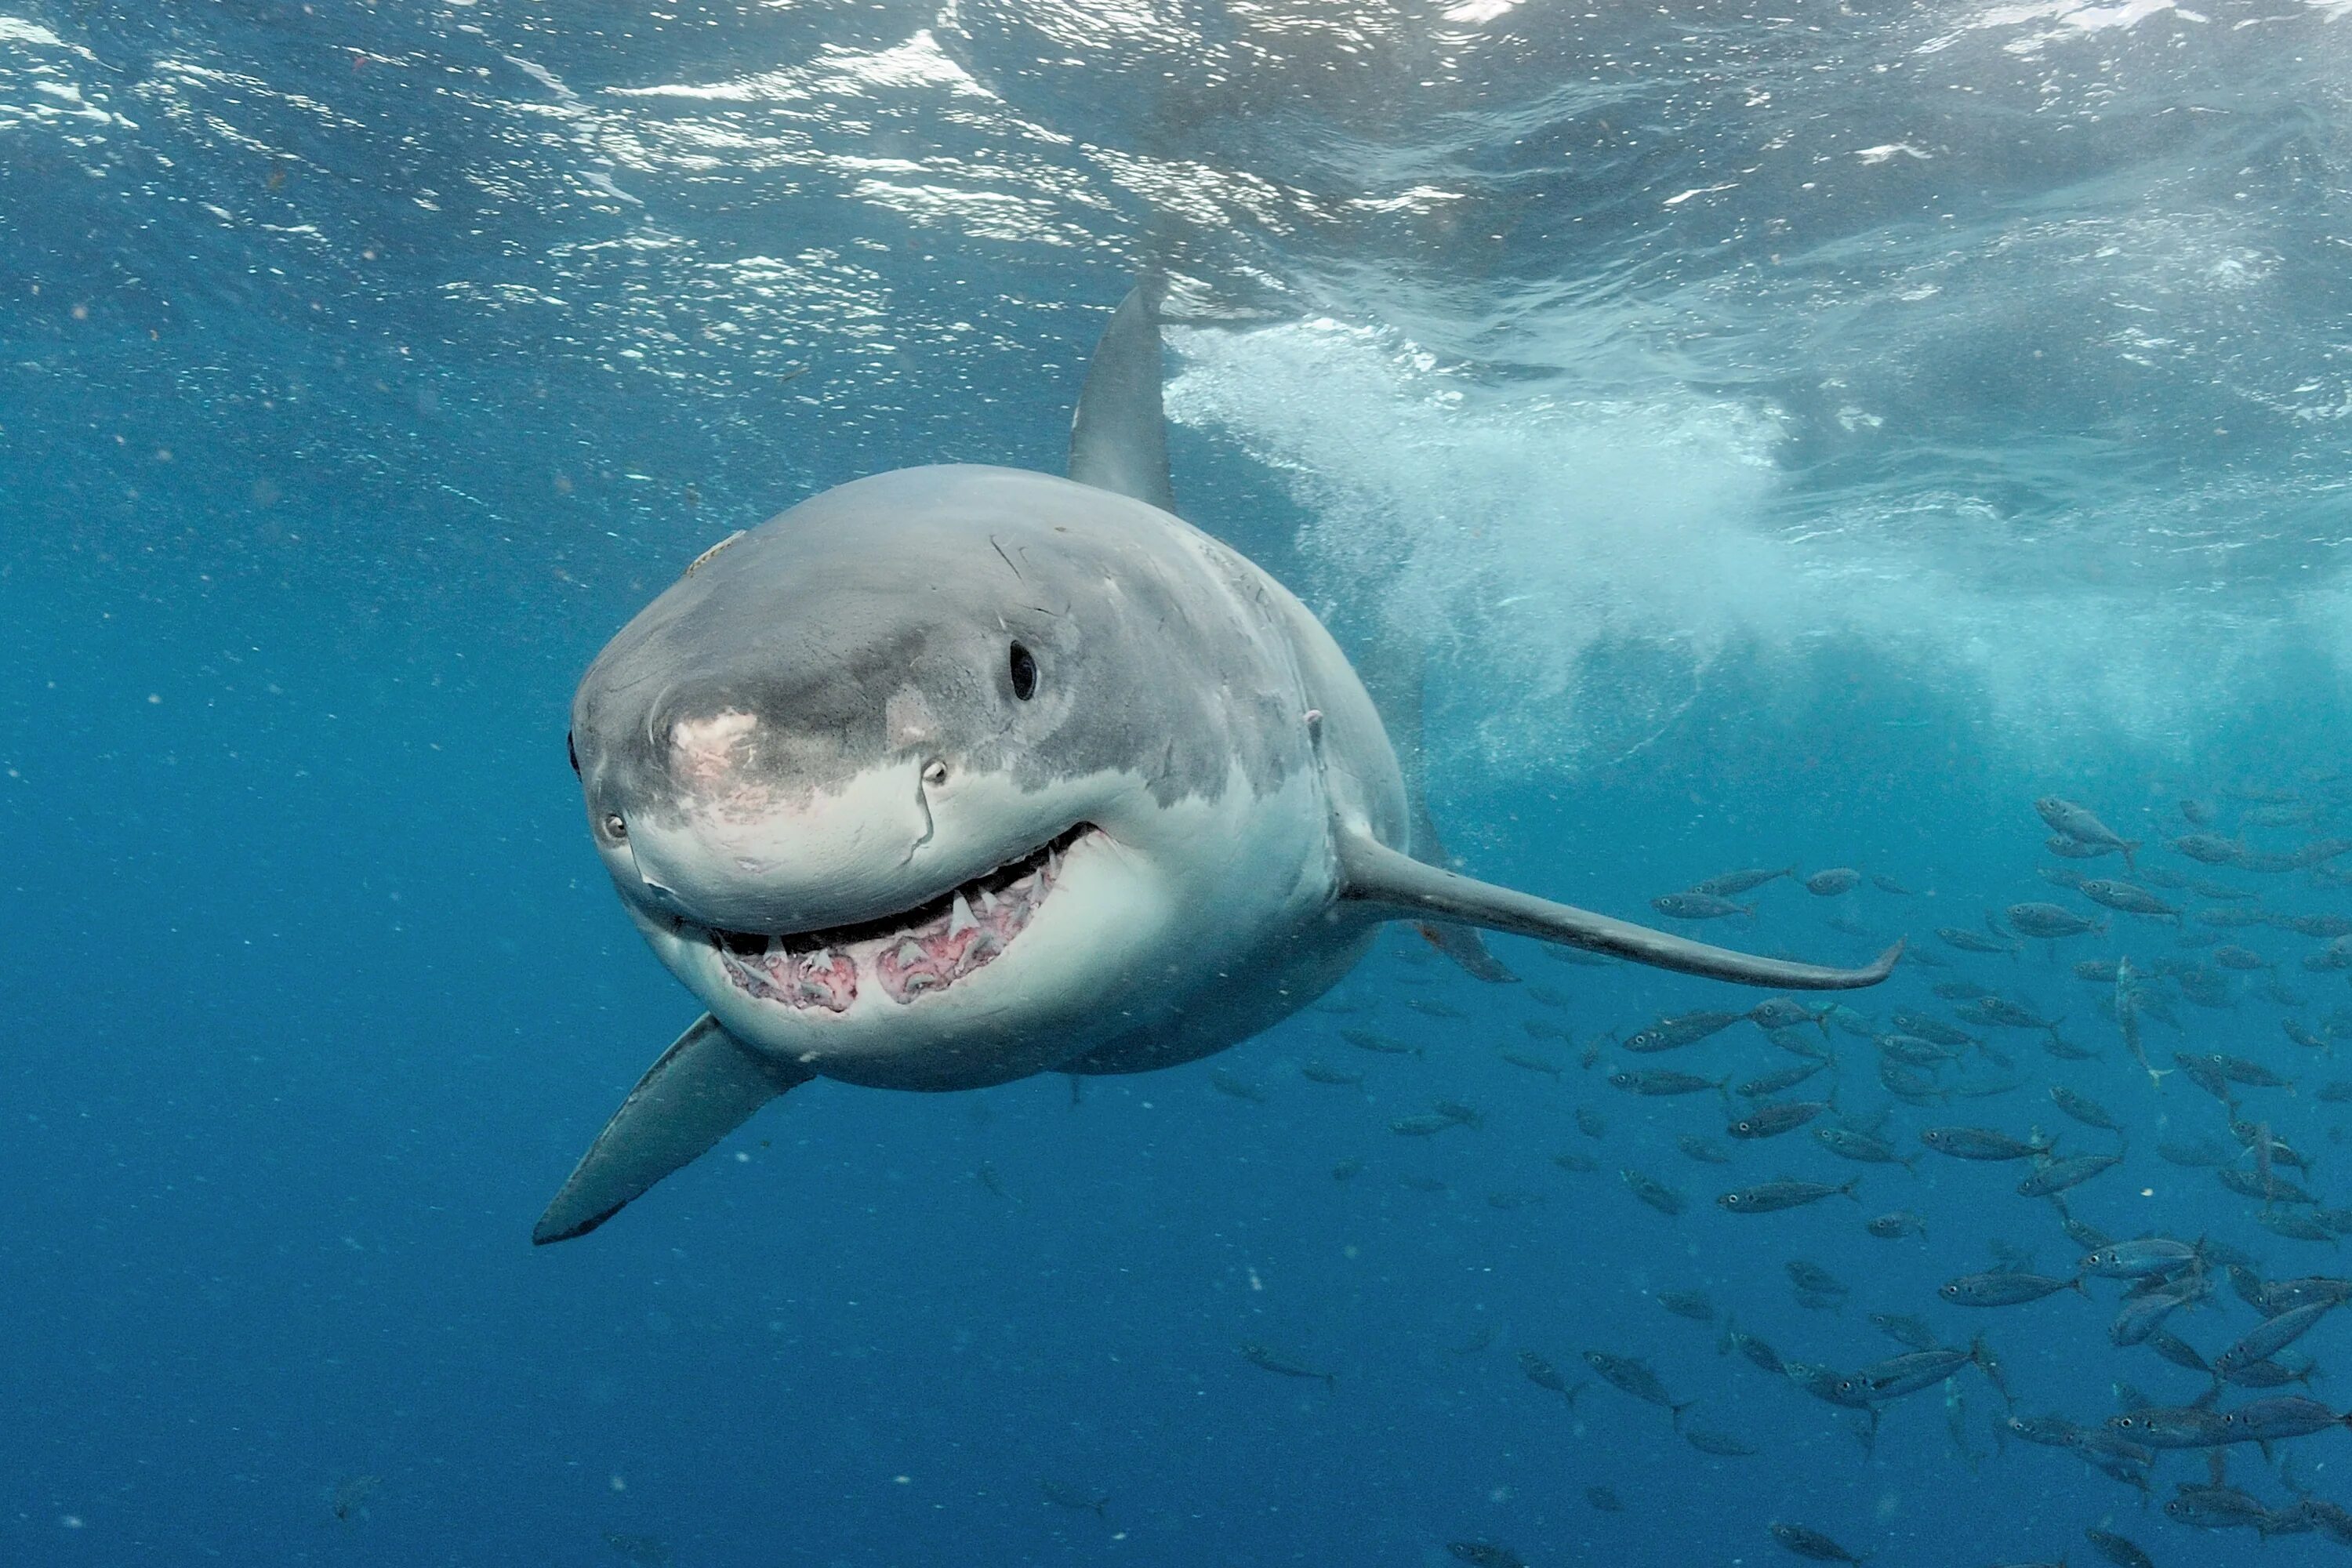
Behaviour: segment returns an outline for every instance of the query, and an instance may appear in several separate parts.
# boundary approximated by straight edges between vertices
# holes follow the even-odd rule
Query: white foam
[[[0,16],[0,44],[19,43],[40,47],[58,48],[64,47],[59,37],[47,28],[20,18]]]
[[[1304,511],[1308,602],[1363,609],[1478,670],[1480,767],[1530,775],[1622,761],[1675,721],[1729,658],[1768,682],[1814,679],[1799,657],[1834,640],[1907,668],[1933,693],[1976,709],[2021,757],[2050,756],[2116,739],[2179,748],[2230,712],[2231,686],[2296,641],[2323,636],[2352,663],[2352,593],[2288,605],[2210,592],[2173,573],[2150,572],[2116,542],[2147,536],[2093,520],[2032,536],[1967,495],[1919,495],[1895,501],[1802,496],[1780,467],[1784,437],[1775,410],[1616,373],[1609,396],[1586,394],[1570,376],[1505,384],[1450,370],[1395,333],[1320,320],[1243,332],[1193,331],[1177,336],[1184,367],[1168,389],[1171,416],[1234,441],[1280,475]]]
[[[1171,416],[1224,431],[1284,476],[1310,517],[1303,544],[1334,596],[1358,605],[1376,595],[1382,620],[1496,669],[1496,687],[1527,721],[1504,721],[1490,737],[1497,752],[1513,749],[1534,730],[1581,752],[1594,735],[1552,721],[1573,708],[1585,660],[1601,646],[1639,645],[1689,674],[1705,668],[1743,625],[1801,620],[1802,561],[1759,521],[1778,482],[1769,416],[1700,396],[1581,398],[1538,387],[1499,394],[1444,372],[1408,342],[1327,321],[1238,334],[1194,332],[1181,338],[1186,367],[1169,390]]]
[[[538,82],[563,103],[578,103],[578,95],[546,68],[533,61],[513,55],[505,55],[504,58]]]

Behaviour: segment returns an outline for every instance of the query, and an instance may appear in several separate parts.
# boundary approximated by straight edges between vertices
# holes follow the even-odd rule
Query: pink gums
[[[1027,923],[1050,888],[1050,876],[1041,870],[1029,889],[1012,888],[995,898],[992,910],[967,900],[972,920],[960,931],[950,931],[957,921],[954,914],[912,930],[901,937],[887,941],[875,957],[875,973],[887,995],[902,1005],[923,994],[943,989],[994,960]]]
[[[864,962],[868,962],[885,994],[900,1005],[941,990],[994,961],[1030,921],[1058,878],[1057,859],[1030,876],[992,893],[981,893],[974,885],[962,889],[962,908],[902,932],[854,943],[855,951],[833,945],[806,951],[772,945],[766,952],[744,955],[721,949],[722,965],[731,983],[755,998],[799,1010],[819,1008],[837,1015],[856,1000]]]
[[[797,1010],[818,1006],[835,1014],[845,1011],[857,995],[857,972],[854,960],[845,952],[829,948],[804,952],[776,950],[747,957],[722,952],[725,967],[731,982],[756,998],[779,1003]]]

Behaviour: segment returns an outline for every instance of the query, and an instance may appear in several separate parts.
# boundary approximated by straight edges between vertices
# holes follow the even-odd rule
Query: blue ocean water
[[[1087,350],[1138,267],[1169,272],[1175,479],[1188,514],[1274,569],[1353,644],[1407,636],[1431,647],[1429,784],[1451,848],[1474,873],[1617,914],[1735,866],[1857,867],[1905,887],[1816,897],[1782,879],[1714,939],[1846,962],[1900,934],[1934,960],[1845,1001],[1880,1030],[1965,976],[2041,1013],[2096,1059],[2054,1060],[2032,1029],[1992,1034],[2018,1087],[1929,1107],[1893,1101],[1866,1038],[1833,1031],[1841,1111],[1914,1149],[1925,1126],[1977,1123],[2128,1157],[2072,1196],[2090,1225],[2226,1241],[2275,1279],[2343,1268],[2157,1145],[2228,1134],[2222,1108],[2179,1075],[2152,1089],[2073,960],[2128,954],[2172,1009],[2149,1048],[2238,1054],[2299,1081],[2241,1097],[2343,1202],[2336,1076],[2352,1000],[2318,939],[2277,924],[2217,933],[2269,961],[2200,1006],[2169,976],[2210,927],[2116,917],[2104,934],[1971,956],[1932,934],[2062,889],[2032,803],[2060,794],[2147,845],[2137,867],[2245,884],[2281,919],[2352,912],[2330,870],[2209,869],[2166,850],[2190,797],[2258,854],[2346,832],[2352,19],[2340,3],[1678,5],[572,3],[0,4],[0,828],[9,1058],[0,1230],[0,1555],[31,1563],[1438,1563],[1481,1540],[1532,1563],[1774,1563],[1779,1520],[1900,1565],[2096,1559],[2084,1527],[2117,1530],[2165,1563],[2318,1563],[2341,1545],[2192,1530],[2160,1510],[2204,1456],[2166,1456],[2144,1498],[2058,1450],[1995,1436],[2007,1405],[1979,1371],[1890,1405],[1876,1436],[1657,1304],[1694,1288],[1791,1359],[1853,1368],[1899,1351],[1866,1317],[1903,1311],[1997,1350],[2018,1412],[2103,1421],[2125,1384],[2184,1405],[2209,1382],[2107,1338],[2116,1284],[1989,1311],[1937,1299],[2002,1242],[2067,1275],[2079,1253],[2012,1164],[1848,1165],[1798,1133],[1698,1164],[1675,1137],[1726,1138],[1715,1097],[1637,1099],[1604,1078],[1640,1064],[1746,1078],[1790,1062],[1745,1023],[1682,1053],[1635,1062],[1611,1037],[1751,994],[1495,942],[1523,984],[1481,987],[1400,927],[1335,1000],[1217,1059],[1157,1075],[929,1097],[812,1085],[586,1239],[533,1251],[530,1223],[640,1070],[698,1009],[630,931],[587,842],[562,742],[572,686],[601,644],[706,545],[834,482],[938,458],[1058,468]],[[1526,1352],[1581,1380],[1586,1349],[1645,1357],[1697,1424],[1759,1451],[1703,1456],[1657,1410],[1596,1384],[1568,1405],[1524,1374]],[[2227,1479],[2272,1507],[2352,1496],[2342,1432],[2229,1453]],[[1781,1174],[1860,1183],[1860,1200],[1735,1216],[1714,1194]],[[2210,1355],[2260,1321],[2226,1284],[2171,1326]],[[2095,1096],[2130,1130],[2124,1145],[2055,1110],[2052,1082]],[[1446,1098],[1485,1123],[1423,1139],[1388,1129]],[[1836,1311],[1794,1303],[1791,1258],[1852,1287]],[[2289,1352],[2339,1370],[2352,1343],[2331,1319]],[[1636,1203],[1621,1168],[1686,1192],[1678,1218]],[[1927,1236],[1882,1242],[1861,1221],[1902,1207]],[[1339,1029],[1378,1028],[1422,1055],[1358,1052]],[[1310,1059],[1365,1073],[1356,1089],[1302,1079]],[[1270,1374],[1246,1343],[1332,1379]]]

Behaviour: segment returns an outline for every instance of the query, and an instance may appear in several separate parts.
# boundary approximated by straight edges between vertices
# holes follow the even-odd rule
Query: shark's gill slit
[[[917,854],[931,842],[937,832],[937,820],[932,810],[929,790],[945,784],[944,763],[935,761],[926,766],[919,777],[915,791],[915,805],[924,822],[921,834],[911,842],[899,862],[902,866],[911,863]]]
[[[902,1005],[943,989],[994,961],[1028,925],[1061,878],[1063,858],[1098,829],[1080,821],[1028,854],[997,867],[906,911],[859,922],[784,935],[713,929],[704,932],[730,984],[754,999],[794,1009],[843,1013],[857,999],[861,980],[874,980],[892,1002]]]

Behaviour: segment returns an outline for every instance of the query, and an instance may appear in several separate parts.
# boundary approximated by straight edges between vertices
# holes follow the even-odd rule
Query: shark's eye
[[[1034,657],[1024,645],[1016,641],[1010,646],[1009,670],[1013,695],[1020,700],[1028,701],[1035,693],[1038,679],[1038,669]]]
[[[607,813],[603,819],[603,825],[608,836],[616,840],[625,840],[627,837],[627,827],[623,816],[616,813]]]

